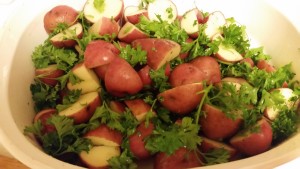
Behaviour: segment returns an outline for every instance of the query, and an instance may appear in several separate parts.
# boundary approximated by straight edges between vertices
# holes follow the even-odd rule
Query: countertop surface
[[[299,5],[294,5],[298,2],[296,1],[288,0],[284,1],[274,0],[265,0],[267,1],[289,19],[295,26],[298,30],[299,33],[300,31],[300,12],[298,11],[299,7]],[[1,30],[3,26],[9,17],[13,14],[16,9],[15,7],[17,6],[20,0],[0,0],[0,37],[1,35]],[[7,169],[28,169],[27,167],[23,165],[12,157],[5,149],[0,142],[0,168]],[[294,160],[290,161],[290,162],[276,168],[279,169],[283,169],[287,168],[291,169],[295,168],[299,168],[300,161],[300,157]]]

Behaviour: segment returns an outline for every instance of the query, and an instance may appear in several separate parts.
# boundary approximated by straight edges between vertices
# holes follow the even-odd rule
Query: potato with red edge
[[[237,150],[231,146],[223,142],[218,141],[214,140],[204,137],[202,137],[202,141],[199,148],[201,152],[206,153],[208,153],[212,151],[213,150],[218,149],[222,149],[226,150],[229,154],[229,159],[227,160],[233,161],[231,160],[236,160],[238,158],[238,154],[239,155]]]
[[[143,88],[143,84],[141,79],[138,74],[134,69],[125,59],[118,57],[116,57],[108,66],[107,70],[105,74],[105,81],[104,79],[106,90],[111,94],[118,97],[122,97],[126,95],[126,94],[130,94],[132,95],[137,93]]]
[[[149,124],[147,127],[145,122],[141,122],[143,123],[140,123],[135,132],[129,138],[129,146],[130,150],[136,158],[140,160],[143,159],[149,158],[151,155],[149,151],[145,148],[145,138],[146,138],[152,134],[155,126],[154,125],[153,123],[149,122]]]
[[[74,123],[77,124],[84,123],[88,121],[91,118],[95,111],[97,107],[101,105],[102,103],[102,101],[98,93],[99,92],[89,92],[89,93],[81,95],[78,100],[69,107],[59,112],[59,115],[64,116],[66,116],[74,119]]]
[[[204,93],[200,93],[203,89],[203,84],[201,83],[189,83],[191,84],[187,84],[175,87],[158,94],[157,97],[161,104],[167,109],[172,112],[180,115],[184,115],[189,113],[198,106],[202,98],[203,94]]]
[[[200,117],[199,122],[201,126],[201,130],[206,137],[215,140],[222,140],[230,137],[237,133],[243,121],[239,114],[235,114],[236,118],[234,119],[233,119],[229,117],[223,112],[218,108],[212,105],[206,104],[205,103],[202,109],[204,111],[205,115]]]
[[[104,35],[108,35],[112,37],[116,38],[118,34],[120,29],[120,25],[116,21],[106,17],[102,17],[97,21],[89,28],[88,33],[90,34],[94,34],[103,36]]]
[[[56,64],[51,64],[44,68],[39,68],[35,70],[35,76],[44,83],[50,86],[55,86],[58,82],[57,78],[58,78],[64,75],[66,73],[62,70],[58,69]]]
[[[156,113],[151,110],[151,105],[147,104],[143,99],[134,99],[132,100],[126,100],[124,101],[127,106],[131,111],[132,113],[139,122],[140,120],[140,122],[145,120],[146,118],[147,113],[151,111],[154,115]]]
[[[147,65],[149,65],[152,69],[157,70],[163,66],[168,62],[172,60],[180,54],[180,52],[181,48],[179,44],[173,41],[166,39],[150,38],[147,38],[143,39],[139,39],[132,41],[132,45],[135,49],[137,46],[141,46],[142,50],[146,51],[147,53]]]
[[[212,57],[208,56],[200,56],[189,62],[205,73],[206,77],[205,79],[207,84],[213,84],[217,83],[221,81],[221,73],[220,66],[216,59]]]
[[[153,21],[158,21],[161,19],[162,20],[167,22],[170,23],[174,22],[178,15],[177,8],[175,4],[170,0],[157,0],[150,2],[147,6],[148,16],[149,20]],[[160,19],[157,16],[159,15],[160,17]]]
[[[93,67],[93,71],[95,72],[99,79],[104,80],[105,79],[105,75],[109,64],[110,63],[103,65],[95,67],[94,69]]]
[[[141,9],[137,6],[127,6],[124,10],[124,18],[126,22],[129,22],[133,24],[136,24],[140,22],[140,17],[143,16],[147,18],[148,18],[148,11],[145,9]]]
[[[105,124],[101,124],[100,126],[87,132],[84,136],[86,138],[90,139],[93,145],[98,146],[120,146],[122,142],[122,134],[118,131],[110,128]]]
[[[87,0],[83,8],[83,13],[85,17],[90,23],[94,23],[96,22],[103,17],[111,18],[116,21],[120,21],[118,20],[122,18],[124,7],[124,1],[122,0]]]
[[[88,168],[93,169],[105,169],[109,168],[109,165],[108,160],[114,157],[116,157],[120,156],[121,152],[120,147],[112,146],[93,146],[88,152],[84,151],[81,151],[79,155],[80,159]]]
[[[245,58],[239,62],[241,63],[245,63],[249,64],[250,67],[254,67],[255,65],[254,61],[250,58]]]
[[[37,122],[39,120],[41,121],[42,127],[42,131],[41,131],[43,134],[55,131],[55,126],[52,125],[47,123],[47,120],[52,116],[56,114],[57,114],[57,110],[56,109],[48,108],[50,109],[45,109],[37,113],[34,118],[34,122]]]
[[[151,68],[147,65],[146,65],[138,71],[138,73],[142,81],[144,86],[150,86],[152,84],[152,80],[149,73],[150,73]]]
[[[128,43],[130,43],[135,40],[138,39],[148,38],[150,36],[144,32],[137,27],[133,24],[129,22],[126,22],[122,27],[119,32],[118,35],[118,39],[121,41]]]
[[[117,113],[123,114],[121,113],[125,112],[125,109],[126,107],[124,103],[117,101],[113,101],[115,100],[111,101],[110,100],[109,105],[110,109]]]
[[[45,14],[43,21],[44,23],[44,28],[48,34],[52,33],[54,30],[60,23],[67,24],[68,27],[76,23],[77,21],[78,13],[76,10],[69,6],[64,5],[60,5],[53,8]]]
[[[186,11],[182,17],[181,21],[180,19],[180,24],[181,28],[185,30],[191,38],[197,38],[199,33],[199,24],[205,23],[203,22],[205,21],[204,18],[203,13],[198,9],[197,8],[193,8],[193,9]]]
[[[269,73],[276,71],[276,68],[268,62],[265,60],[259,60],[256,65],[258,69],[264,70]]]
[[[74,47],[77,43],[75,39],[78,38],[78,39],[82,38],[83,34],[83,28],[81,24],[79,23],[77,23],[71,26],[59,33],[50,38],[50,41],[53,45],[54,46],[58,48],[64,48],[62,47],[69,48]]]
[[[184,63],[175,67],[171,73],[170,78],[169,76],[169,81],[172,87],[174,87],[186,84],[201,82],[204,80],[205,80],[206,75],[200,70],[195,66],[189,63]]]
[[[161,152],[155,155],[154,164],[154,169],[179,169],[188,168],[199,167],[203,165],[203,163],[201,160],[200,154],[197,151],[197,150],[192,151],[185,148],[178,148],[173,154],[169,155],[165,153]]]
[[[262,153],[266,151],[271,147],[273,135],[272,127],[266,119],[263,118],[257,122],[254,126],[245,130],[241,131],[230,139],[230,144],[238,150],[248,156],[251,156],[256,155]]]
[[[120,52],[118,48],[111,43],[103,40],[97,40],[89,42],[84,53],[84,63],[87,68],[94,68],[110,63],[114,58],[118,57],[118,56]]]

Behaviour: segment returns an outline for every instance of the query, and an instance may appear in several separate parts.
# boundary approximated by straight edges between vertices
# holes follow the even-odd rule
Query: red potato
[[[74,123],[77,124],[83,123],[88,121],[92,116],[97,107],[101,105],[102,103],[101,99],[98,93],[99,92],[89,92],[89,93],[81,95],[78,100],[69,107],[64,110],[59,112],[59,115],[66,116],[74,119]]]
[[[134,25],[132,23],[128,22],[126,22],[122,27],[119,32],[118,35],[118,39],[124,42],[129,43],[130,43],[135,40],[138,39],[148,38],[149,36]]]
[[[71,7],[64,5],[60,5],[53,8],[45,14],[44,19],[43,17],[44,28],[48,34],[52,33],[55,28],[56,28],[58,24],[63,23],[68,25],[69,26],[70,26],[76,23],[77,19],[78,13],[76,10]]]
[[[235,118],[237,119],[232,119],[228,117],[219,109],[213,106],[205,103],[202,109],[205,113],[205,115],[201,117],[200,116],[199,122],[201,126],[201,130],[206,137],[215,140],[222,140],[230,137],[234,135],[239,129],[242,124],[242,119],[239,117]]]
[[[272,92],[279,91],[279,92],[284,98],[285,102],[282,104],[284,104],[289,107],[287,108],[292,108],[294,106],[298,106],[296,105],[298,104],[294,105],[294,101],[290,101],[291,98],[294,97],[295,97],[294,91],[292,89],[288,88],[278,88],[271,91]],[[279,109],[276,109],[272,107],[267,107],[264,111],[264,116],[268,119],[272,121],[276,119],[280,111]]]
[[[228,151],[229,155],[230,155],[229,159],[230,161],[235,160],[238,156],[238,151],[236,149],[229,145],[225,143],[217,141],[204,137],[202,137],[202,141],[200,146],[199,148],[201,152],[206,153],[207,153],[215,149],[223,149],[227,151]]]
[[[50,41],[55,47],[60,48],[66,47],[67,48],[74,47],[77,43],[75,39],[78,38],[80,39],[83,35],[83,28],[81,24],[80,23],[76,23],[65,30],[64,31],[57,34],[51,38],[50,37]]]
[[[152,20],[159,21],[159,18],[158,20],[157,15],[161,15],[160,16],[163,21],[167,21],[168,23],[172,23],[177,17],[178,13],[177,12],[177,8],[175,4],[170,0],[157,0],[159,1],[154,1],[149,3],[147,7],[148,15],[149,19]]]
[[[141,9],[137,6],[127,6],[124,10],[124,18],[126,22],[131,22],[129,23],[135,24],[139,23],[141,15],[142,16],[146,16],[144,17],[148,18],[148,11],[145,9]]]
[[[170,111],[174,113],[176,113],[180,115],[188,114],[189,113],[198,106],[202,98],[203,94],[202,93],[198,94],[203,90],[203,84],[201,83],[192,83],[190,84],[182,85],[165,91],[159,94],[158,95],[157,97],[161,104]]]
[[[110,109],[113,110],[113,111],[121,114],[121,113],[125,112],[125,110],[126,106],[121,102],[117,101],[110,101],[109,104]]]
[[[150,122],[148,126],[145,125],[145,122],[142,122],[137,128],[134,134],[132,134],[129,138],[129,147],[131,151],[136,158],[140,160],[148,158],[152,155],[150,153],[145,147],[145,143],[144,139],[149,136],[153,133],[154,127],[153,123]]]
[[[35,70],[35,76],[39,79],[44,83],[50,86],[55,86],[58,82],[57,78],[58,78],[65,74],[66,73],[62,70],[58,69],[56,64],[52,64],[54,65],[50,65],[45,68],[40,68]]]
[[[104,17],[108,18],[112,18],[116,21],[118,21],[122,16],[123,12],[124,4],[123,0],[104,0],[96,6],[94,4],[94,0],[87,0],[84,6],[83,11],[85,17],[88,21],[92,23],[96,23],[100,18]]]
[[[256,65],[258,69],[264,70],[269,73],[276,71],[276,68],[265,60],[259,60]]]
[[[138,47],[136,46],[140,45],[143,51],[144,49],[147,53],[147,65],[149,65],[152,69],[157,70],[170,61],[179,55],[180,53],[181,48],[179,44],[173,41],[166,39],[148,38],[144,38],[146,39],[138,39],[133,41],[132,44],[133,47]]]
[[[242,85],[248,83],[245,79],[236,77],[226,77],[222,79],[220,85],[223,83],[228,83],[234,85],[237,91],[239,91]]]
[[[199,33],[199,24],[205,23],[204,22],[204,17],[202,13],[199,9],[195,8],[192,9],[187,11],[186,11],[183,16],[181,20],[180,21],[181,28],[185,30],[191,38],[197,38]]]
[[[145,100],[139,99],[136,99],[132,100],[126,100],[124,101],[127,106],[131,111],[132,113],[139,122],[141,122],[145,120],[147,113],[151,111],[152,113],[156,113],[151,110],[151,106],[144,101]]]
[[[251,66],[249,67],[254,67],[255,65],[254,61],[250,58],[245,58],[239,62],[243,63],[247,63]]]
[[[112,37],[116,37],[118,34],[120,29],[120,25],[116,21],[106,17],[102,17],[97,21],[89,28],[88,33],[90,34],[94,34],[103,36],[104,35],[108,35]]]
[[[79,156],[81,160],[88,168],[93,169],[105,169],[109,168],[108,160],[114,157],[116,157],[120,156],[121,152],[120,148],[115,146],[95,146],[91,148],[89,152],[83,151],[80,152]]]
[[[251,156],[256,155],[262,153],[266,151],[270,148],[272,141],[273,134],[271,125],[267,122],[267,120],[263,118],[263,119],[259,120],[256,125],[251,128],[247,130],[242,131],[237,134],[230,139],[230,144],[238,150],[246,155]]]
[[[209,15],[205,20],[207,21],[205,22],[206,26],[205,31],[204,31],[208,38],[212,39],[216,34],[222,34],[222,30],[221,32],[220,27],[224,26],[226,23],[226,19],[223,14],[223,13],[219,11],[215,11],[215,12],[209,14]]]
[[[232,47],[230,46],[226,46],[221,43],[218,47],[218,51],[214,54],[215,57],[221,61],[229,63],[234,63],[242,61],[244,59],[243,56]],[[222,35],[220,34],[215,34],[212,38],[213,40],[218,39],[223,39]]]
[[[118,56],[120,52],[118,48],[111,43],[103,40],[94,40],[96,41],[92,41],[88,44],[84,53],[84,63],[87,68],[95,68],[109,63]]]
[[[105,79],[105,75],[109,64],[105,64],[105,65],[98,66],[93,69],[94,71],[97,75],[99,79],[104,80]]]
[[[81,80],[81,81],[75,84],[71,84],[73,83],[69,81],[67,84],[67,88],[70,90],[74,90],[78,89],[81,90],[81,94],[83,94],[95,91],[99,91],[101,88],[99,79],[93,70],[87,68],[84,63],[79,63],[72,68],[71,72],[77,77]]]
[[[190,62],[192,64],[198,68],[200,70],[205,73],[206,77],[205,79],[207,84],[213,84],[217,83],[221,81],[221,72],[219,64],[216,60],[215,58],[208,56],[200,56]]]
[[[55,131],[55,126],[52,125],[47,123],[47,120],[53,115],[57,114],[57,110],[56,109],[48,108],[50,109],[45,109],[41,111],[36,114],[33,121],[36,122],[39,120],[41,121],[42,125],[42,129],[41,131],[43,134]]]
[[[146,65],[138,71],[138,73],[142,81],[144,86],[150,86],[152,83],[151,77],[150,77],[149,73],[151,69],[148,65]]]
[[[174,153],[170,155],[161,152],[155,155],[154,164],[154,169],[179,169],[188,168],[199,167],[203,165],[203,162],[202,162],[199,154],[195,151],[190,151],[185,148],[180,148],[174,152]]]
[[[111,129],[107,126],[107,125],[103,124],[101,125],[95,129],[89,131],[83,136],[86,138],[90,139],[93,145],[96,146],[120,146],[122,142],[122,135],[119,131]]]
[[[171,74],[169,78],[169,81],[172,87],[180,86],[186,84],[201,82],[204,80],[205,80],[205,74],[195,66],[189,63],[184,63],[175,67]]]
[[[118,97],[122,97],[126,95],[126,94],[130,94],[132,95],[137,93],[143,88],[143,84],[141,79],[138,74],[128,62],[122,58],[118,57],[117,57],[109,64],[107,70],[105,74],[105,80],[104,80],[107,91],[113,95]]]

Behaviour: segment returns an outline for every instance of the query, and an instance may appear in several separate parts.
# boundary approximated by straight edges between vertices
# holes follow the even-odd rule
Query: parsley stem
[[[210,90],[212,89],[213,85],[211,84],[203,90],[197,93],[198,94],[204,93],[203,94],[203,95],[199,105],[195,116],[195,120],[196,124],[198,124],[200,116],[201,110],[203,106],[205,100]]]

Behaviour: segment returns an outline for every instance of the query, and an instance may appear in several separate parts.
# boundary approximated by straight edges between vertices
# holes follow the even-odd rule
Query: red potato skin
[[[55,109],[51,109],[52,108],[48,109],[45,109],[37,113],[34,118],[34,122],[37,122],[39,119],[41,122],[43,127],[42,128],[42,133],[44,134],[49,133],[55,131],[56,131],[55,126],[52,125],[47,123],[47,120],[53,115],[57,114],[57,110]]]
[[[131,151],[136,158],[140,160],[149,158],[151,155],[149,151],[147,149],[146,151],[144,139],[149,136],[153,133],[154,127],[153,123],[150,122],[148,126],[145,125],[145,122],[142,122],[137,128],[134,134],[129,137],[129,147]]]
[[[199,154],[198,154],[194,151],[190,151],[185,148],[179,148],[179,149],[175,151],[172,155],[168,155],[165,153],[163,153],[161,152],[155,155],[154,164],[154,169],[180,169],[187,168],[198,167],[202,166],[202,163],[199,158],[200,158]]]
[[[116,35],[114,36],[118,35],[120,28],[120,26],[116,21],[106,17],[102,17],[95,23],[94,24],[89,30],[90,33],[93,33],[99,35],[109,35],[111,36]]]
[[[115,112],[122,114],[124,111],[125,113],[125,109],[126,107],[122,102],[116,101],[110,101],[109,104],[110,109],[114,111]]]
[[[208,104],[204,104],[203,109],[206,115],[201,117],[200,118],[199,122],[202,128],[201,130],[206,137],[215,140],[222,140],[226,138],[228,138],[234,135],[239,130],[241,123],[242,125],[242,120],[241,118],[237,118],[234,120],[228,117],[219,109],[213,106]]]
[[[144,17],[148,18],[148,11],[144,9],[140,9],[142,10],[137,10],[134,14],[131,14],[126,16],[126,14],[125,14],[124,19],[124,20],[133,24],[136,24],[140,22],[140,17],[142,16],[146,16]],[[127,10],[126,8],[136,8],[138,9],[138,7],[129,6],[127,7],[123,10],[125,11]],[[125,13],[126,13],[127,12],[123,12]]]
[[[147,53],[147,65],[149,65],[152,69],[157,70],[160,68],[162,62],[168,57],[168,53],[174,49],[180,49],[180,45],[175,42],[165,39],[149,38],[145,38],[143,39],[139,39],[135,40],[131,43],[133,48],[134,47],[141,46],[142,50],[145,50]]]
[[[245,58],[241,61],[239,62],[243,63],[244,63],[244,62],[249,64],[251,66],[249,67],[254,67],[255,65],[254,61],[250,58]]]
[[[119,145],[121,145],[123,137],[121,133],[119,131],[111,129],[106,125],[103,124],[101,125],[95,129],[89,131],[83,136],[86,137],[92,136],[104,138],[108,140],[112,141],[118,144]]]
[[[238,150],[248,156],[251,156],[259,154],[264,152],[268,150],[272,144],[272,140],[273,134],[271,125],[269,124],[267,120],[263,118],[259,121],[258,122],[256,126],[259,126],[259,131],[257,132],[252,133],[248,131],[245,132],[247,133],[242,133],[246,131],[241,132],[236,135],[230,139],[230,144]]]
[[[169,81],[172,87],[180,86],[186,84],[201,82],[204,80],[205,80],[206,75],[203,72],[193,65],[189,63],[184,63],[175,67],[172,72],[169,78]]]
[[[276,68],[270,64],[265,60],[259,60],[256,65],[258,69],[264,70],[269,73],[276,71]]]
[[[122,42],[129,43],[130,43],[135,40],[138,39],[148,38],[149,36],[145,33],[136,27],[136,26],[129,22],[128,22],[123,25],[123,26],[120,30],[118,34],[118,39],[122,41]]]
[[[96,67],[110,63],[114,58],[118,57],[118,56],[120,52],[117,47],[116,47],[111,43],[107,42],[103,40],[95,40],[97,41],[93,41],[88,44],[84,53],[84,63],[87,68],[96,68]]]
[[[97,98],[93,100],[94,101],[90,103],[89,106],[86,107],[80,111],[76,113],[69,116],[69,117],[74,119],[74,123],[77,124],[85,123],[86,122],[91,118],[95,111],[97,107],[101,105],[102,103],[100,96],[97,97]]]
[[[157,98],[159,98],[160,103],[171,112],[176,113],[180,115],[184,115],[189,113],[198,106],[202,98],[203,94],[196,94],[199,92],[203,90],[203,84],[201,83],[193,83],[191,84],[187,84],[179,86],[176,87],[165,91],[159,94],[158,94]]]
[[[103,64],[105,65],[98,66],[93,69],[94,71],[97,75],[99,79],[104,80],[107,69],[109,64]]]
[[[117,57],[109,64],[105,75],[105,86],[108,92],[115,96],[119,97],[123,97],[127,94],[135,94],[139,92],[143,87],[143,83],[139,75],[138,74],[131,66],[127,61],[119,57]]]
[[[58,69],[56,65],[49,65],[49,66],[45,68],[37,69],[35,70],[35,74],[36,76],[40,76],[42,77],[38,77],[42,82],[50,86],[55,86],[58,82],[59,81],[55,78],[57,78],[64,75],[66,73],[62,70]]]
[[[70,26],[76,23],[78,12],[74,9],[71,7],[64,5],[60,5],[53,8],[45,14],[43,21],[44,23],[44,27],[45,31],[49,34],[52,33],[59,23],[64,23]]]
[[[206,80],[208,84],[213,84],[217,83],[221,81],[221,72],[220,67],[218,63],[215,58],[208,56],[200,56],[190,62],[192,64],[202,71],[203,72],[204,72],[206,76],[205,80]]]
[[[152,83],[152,81],[149,74],[151,68],[147,65],[146,65],[138,71],[138,73],[142,81],[144,86],[150,86]]]
[[[132,100],[126,100],[124,101],[127,106],[131,111],[133,115],[137,118],[138,121],[144,121],[145,118],[147,113],[150,111],[151,111],[151,106],[148,104],[142,99],[136,99]]]

